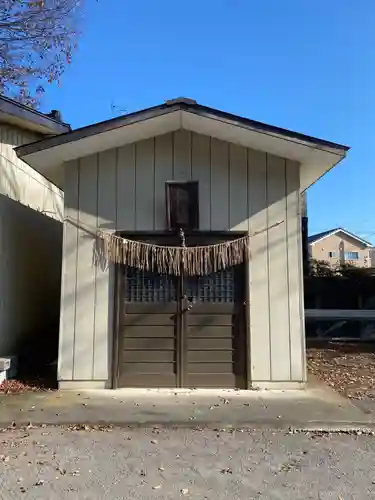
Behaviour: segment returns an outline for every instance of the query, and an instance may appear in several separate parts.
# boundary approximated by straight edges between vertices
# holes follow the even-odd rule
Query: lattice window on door
[[[230,303],[235,301],[235,282],[234,278],[235,272],[234,267],[214,273],[207,276],[195,277],[186,277],[184,284],[184,292],[187,298],[191,298],[198,302],[221,303]]]
[[[133,268],[127,266],[125,273],[125,302],[160,303],[165,303],[172,302],[177,300],[177,290],[175,277],[168,275],[164,275],[151,272],[147,272]]]

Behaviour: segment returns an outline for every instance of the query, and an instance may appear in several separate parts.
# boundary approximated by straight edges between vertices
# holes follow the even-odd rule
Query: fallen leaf
[[[331,342],[327,348],[309,348],[307,351],[307,362],[309,371],[313,374],[320,380],[344,396],[356,400],[361,400],[372,397],[375,393],[375,352],[367,352],[360,343],[349,342],[341,343],[337,342]]]
[[[223,474],[231,474],[234,472],[229,468],[224,468],[226,469],[222,469],[220,472]]]

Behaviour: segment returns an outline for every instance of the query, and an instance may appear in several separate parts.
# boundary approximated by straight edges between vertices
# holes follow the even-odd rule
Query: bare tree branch
[[[71,60],[72,53],[76,47],[81,9],[80,0],[1,0],[0,27],[0,92],[10,96],[28,105],[36,106],[41,95],[44,91],[43,84],[58,81],[66,66]]]

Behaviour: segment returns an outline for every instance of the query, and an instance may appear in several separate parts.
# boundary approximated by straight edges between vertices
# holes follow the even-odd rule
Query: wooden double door
[[[244,265],[232,267],[203,277],[174,276],[142,271],[134,268],[122,267],[119,271],[119,302],[116,387],[157,387],[246,388],[246,338],[244,296],[245,274]],[[198,244],[207,244],[207,238],[198,238]]]

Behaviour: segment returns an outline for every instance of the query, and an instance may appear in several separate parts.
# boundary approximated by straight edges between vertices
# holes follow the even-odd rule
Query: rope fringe
[[[278,226],[284,222],[284,219],[260,230],[237,239],[228,241],[213,245],[190,247],[186,246],[163,246],[126,239],[109,232],[83,225],[70,217],[66,217],[64,222],[68,222],[84,232],[86,237],[94,238],[93,264],[99,266],[104,270],[108,267],[109,262],[131,266],[146,271],[154,271],[165,274],[179,275],[183,273],[190,276],[204,276],[242,263],[250,259],[250,240],[255,236]]]
[[[190,276],[202,276],[243,263],[248,258],[249,248],[249,235],[237,239],[213,245],[190,247],[177,247],[161,246],[138,241],[130,240],[98,230],[97,236],[103,243],[99,245],[101,257],[118,264],[122,264],[140,269],[144,271],[155,271],[166,274],[179,275],[183,273]]]

